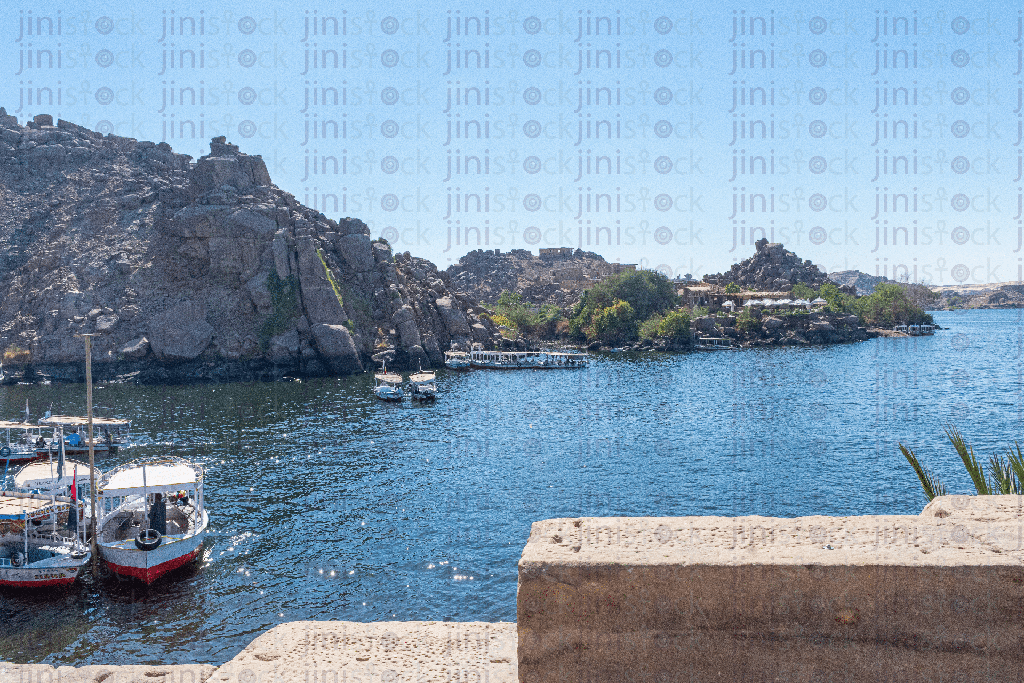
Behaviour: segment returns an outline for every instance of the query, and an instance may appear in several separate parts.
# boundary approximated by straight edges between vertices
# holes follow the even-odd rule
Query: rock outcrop
[[[781,243],[769,243],[765,238],[755,242],[756,251],[752,257],[733,265],[728,272],[703,276],[705,282],[724,286],[734,282],[744,289],[759,291],[790,291],[795,284],[800,283],[816,288],[825,283],[827,279],[827,275],[809,260],[802,260],[794,253],[785,249]]]
[[[274,186],[262,158],[245,154],[222,137],[212,139],[210,153],[195,162],[166,145],[96,133],[75,124],[41,115],[24,127],[0,108],[0,347],[8,361],[60,379],[80,379],[83,369],[82,333],[94,333],[94,372],[99,377],[131,376],[144,382],[353,373],[368,369],[383,352],[396,366],[438,365],[452,342],[489,344],[501,336],[487,318],[476,317],[476,302],[450,291],[433,263],[393,252],[385,242],[371,241],[368,227],[357,219],[331,220]]]
[[[583,290],[602,278],[614,274],[622,269],[621,264],[608,262],[597,253],[566,249],[537,255],[525,249],[516,249],[506,252],[477,249],[462,256],[457,264],[448,267],[443,273],[452,288],[466,293],[474,299],[494,303],[504,290],[522,295],[525,300],[533,304],[552,304],[564,309],[570,308],[580,297]]]
[[[868,295],[873,293],[876,286],[883,283],[892,283],[893,281],[886,277],[882,276],[874,276],[855,270],[833,272],[829,274],[828,279],[839,286],[853,287],[858,295]]]

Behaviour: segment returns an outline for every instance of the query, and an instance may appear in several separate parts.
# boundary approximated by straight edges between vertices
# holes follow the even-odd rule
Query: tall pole
[[[92,377],[91,372],[91,334],[84,334],[86,361],[86,376],[88,431],[88,441],[90,476],[91,532],[92,571],[96,575],[98,562],[97,555],[97,531],[96,490],[93,433]]]

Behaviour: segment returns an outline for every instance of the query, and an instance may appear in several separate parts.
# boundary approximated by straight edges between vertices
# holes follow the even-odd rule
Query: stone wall
[[[546,681],[947,681],[955,671],[992,681],[1019,681],[1024,655],[1020,610],[1024,600],[1024,561],[1021,496],[938,498],[917,516],[811,517],[784,519],[757,517],[605,518],[554,519],[535,523],[520,562],[517,613],[520,680],[526,683]]]

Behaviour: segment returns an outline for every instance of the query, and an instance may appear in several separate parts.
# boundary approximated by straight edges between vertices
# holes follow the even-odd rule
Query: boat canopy
[[[29,423],[0,420],[0,429],[35,429],[38,427]]]
[[[40,425],[53,426],[70,426],[75,427],[88,426],[89,422],[88,417],[74,416],[63,416],[55,415],[38,420]],[[92,421],[94,426],[109,427],[127,427],[132,423],[128,420],[99,417],[94,417]]]
[[[410,382],[416,383],[431,382],[435,381],[435,373],[431,372],[421,372],[410,376]]]
[[[400,374],[384,373],[375,374],[375,379],[388,383],[396,383],[400,384],[402,382],[402,378]]]
[[[182,460],[180,461],[134,462],[120,467],[110,472],[101,479],[99,489],[103,496],[122,496],[139,494],[144,487],[143,476],[143,465],[145,465],[145,488],[149,493],[177,491],[188,488],[195,488],[202,480],[202,469]]]
[[[14,482],[15,488],[26,488],[30,489],[37,488],[44,484],[53,484],[57,478],[58,460],[48,461],[44,460],[31,463],[26,465],[16,472]],[[76,467],[78,467],[78,480],[89,480],[89,469],[87,464],[66,459],[64,467],[64,475],[56,485],[70,485]],[[101,473],[97,469],[97,476]]]
[[[54,496],[47,496],[14,492],[1,492],[0,497],[0,519],[15,520],[22,520],[38,516],[43,513],[55,512],[62,508],[69,508],[72,502],[68,497]]]

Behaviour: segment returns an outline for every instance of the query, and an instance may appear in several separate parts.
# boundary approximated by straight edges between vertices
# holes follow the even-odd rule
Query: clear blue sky
[[[875,7],[837,4],[810,11],[797,4],[687,8],[628,4],[462,3],[440,9],[429,3],[318,4],[183,2],[149,6],[120,3],[21,3],[7,4],[1,39],[6,77],[0,83],[0,104],[21,120],[42,112],[122,135],[170,143],[177,150],[200,157],[217,134],[264,158],[277,184],[332,217],[358,216],[397,247],[445,266],[471,248],[579,247],[674,274],[717,272],[752,253],[751,241],[763,233],[830,271],[851,268],[892,276],[894,267],[932,284],[1017,280],[1021,265],[1021,11],[1008,3]]]

